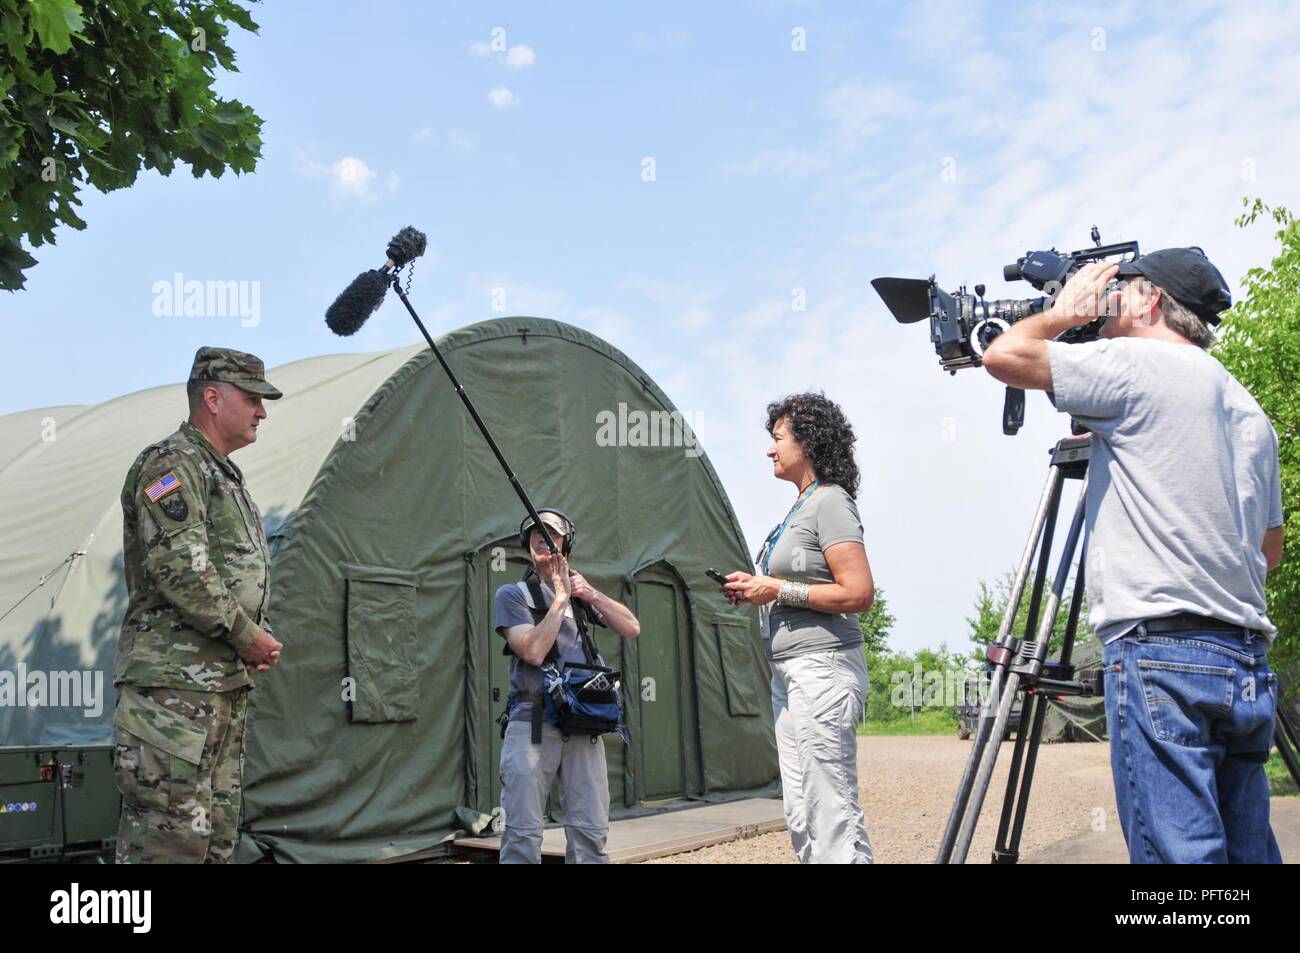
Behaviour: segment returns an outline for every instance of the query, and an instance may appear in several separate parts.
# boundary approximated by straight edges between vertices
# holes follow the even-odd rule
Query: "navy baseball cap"
[[[1222,275],[1199,247],[1171,248],[1158,250],[1119,264],[1118,275],[1122,277],[1144,276],[1207,323],[1217,325],[1220,320],[1219,314],[1231,306],[1230,292]]]

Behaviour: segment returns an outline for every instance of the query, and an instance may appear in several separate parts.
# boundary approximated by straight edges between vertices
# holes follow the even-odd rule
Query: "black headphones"
[[[549,513],[559,516],[563,520],[567,527],[561,549],[561,553],[567,558],[571,551],[576,540],[576,526],[571,518],[563,512],[554,508],[544,507],[537,510],[538,515]],[[529,537],[534,526],[534,522],[531,513],[521,522],[519,530],[519,541],[522,549],[529,552]]]

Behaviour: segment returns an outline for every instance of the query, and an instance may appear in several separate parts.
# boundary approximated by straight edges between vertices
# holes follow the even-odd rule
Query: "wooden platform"
[[[757,798],[708,805],[690,806],[649,815],[615,820],[610,823],[607,851],[613,863],[633,863],[785,829],[782,800]],[[551,826],[543,834],[543,859],[563,860],[566,846],[563,827]],[[500,840],[498,836],[466,837],[454,840],[455,849],[500,851]]]

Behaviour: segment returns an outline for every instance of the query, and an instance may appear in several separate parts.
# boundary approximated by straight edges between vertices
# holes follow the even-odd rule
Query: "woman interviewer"
[[[868,684],[862,634],[856,614],[870,609],[875,592],[855,499],[860,476],[853,457],[854,433],[840,407],[820,393],[792,395],[768,406],[766,427],[774,440],[766,455],[772,460],[774,477],[794,484],[798,498],[787,516],[769,535],[757,559],[760,575],[733,571],[724,588],[733,605],[748,602],[762,607],[766,651],[772,668],[772,700],[784,798],[784,812],[795,853],[801,863],[869,863],[873,860],[857,789],[856,732]]]

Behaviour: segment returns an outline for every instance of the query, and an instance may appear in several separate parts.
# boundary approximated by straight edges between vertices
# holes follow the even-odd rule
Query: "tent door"
[[[641,764],[641,784],[644,801],[687,796],[687,752],[690,741],[687,728],[690,723],[690,684],[684,607],[675,585],[644,574],[636,581],[636,610],[642,631],[636,641],[639,683],[636,694],[639,699],[641,729],[637,739]]]

